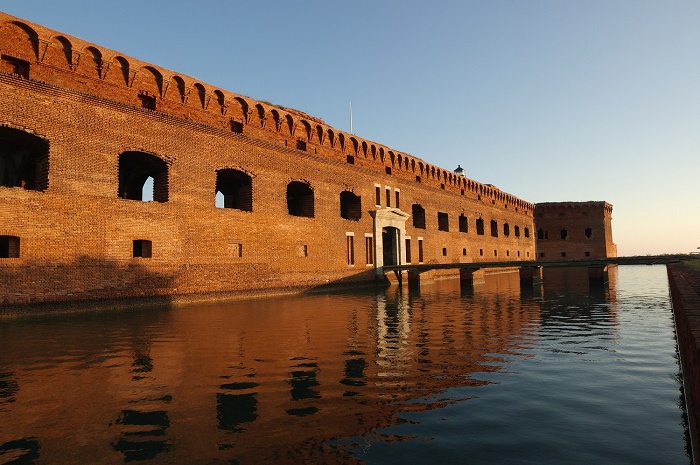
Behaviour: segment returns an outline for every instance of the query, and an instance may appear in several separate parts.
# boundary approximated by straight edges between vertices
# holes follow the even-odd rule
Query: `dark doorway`
[[[382,229],[383,255],[383,265],[387,266],[400,264],[399,261],[399,229],[394,227],[386,227]]]

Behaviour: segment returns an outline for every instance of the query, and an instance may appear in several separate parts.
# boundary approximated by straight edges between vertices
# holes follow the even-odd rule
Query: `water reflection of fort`
[[[417,293],[391,289],[382,295],[322,295],[213,305],[144,314],[103,315],[41,325],[12,324],[0,331],[7,348],[0,356],[0,424],[14,426],[0,429],[0,464],[16,456],[32,464],[38,456],[54,463],[87,463],[96,457],[104,457],[103,463],[138,461],[178,463],[217,463],[236,459],[239,463],[302,462],[353,463],[349,453],[339,445],[342,438],[358,438],[399,421],[398,412],[430,409],[451,401],[448,389],[458,386],[478,386],[486,381],[471,375],[500,369],[493,361],[500,355],[521,353],[538,338],[538,329],[566,306],[565,300],[550,299],[579,281],[574,276],[546,277],[542,299],[521,294],[517,275],[505,274],[490,276],[471,291],[461,290],[457,281],[439,281]],[[575,291],[608,309],[614,307],[614,279],[608,287],[599,290],[573,286]]]

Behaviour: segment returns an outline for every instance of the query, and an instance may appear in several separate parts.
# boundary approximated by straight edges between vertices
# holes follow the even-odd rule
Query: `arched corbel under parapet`
[[[255,107],[254,113],[256,118],[256,122],[259,127],[264,128],[266,124],[266,112],[262,104],[258,103]]]
[[[235,97],[232,102],[230,112],[230,116],[235,119],[247,124],[249,123],[249,106],[248,102],[244,99],[240,97]]]
[[[129,61],[125,58],[121,56],[114,56],[113,63],[117,65],[118,70],[118,74],[116,82],[127,87],[131,87],[133,83],[135,72],[131,70]]]
[[[186,85],[184,79],[176,75],[171,78],[169,83],[167,84],[164,97],[168,97],[172,96],[172,100],[185,104],[187,100],[187,94]]]
[[[89,69],[88,76],[94,76],[96,75],[98,79],[104,79],[104,74],[105,68],[103,60],[101,51],[96,48],[92,46],[85,47],[86,59],[89,59]]]
[[[32,62],[40,60],[39,49],[39,35],[32,27],[20,21],[9,21],[0,26],[0,48],[3,52],[12,57]]]

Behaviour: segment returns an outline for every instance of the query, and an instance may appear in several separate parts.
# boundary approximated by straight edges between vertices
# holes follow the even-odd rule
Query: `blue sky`
[[[613,204],[613,233],[620,255],[686,252],[700,248],[700,3],[696,0],[491,0],[473,1],[357,0],[350,2],[325,2],[313,0],[244,2],[229,0],[96,2],[92,0],[2,0],[0,10],[190,76],[232,92],[302,110],[339,129],[350,131],[349,102],[353,105],[353,133],[445,168],[465,167],[468,176],[532,202],[605,200]]]

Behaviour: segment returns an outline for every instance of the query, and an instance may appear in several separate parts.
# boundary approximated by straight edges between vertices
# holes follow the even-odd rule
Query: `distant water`
[[[589,288],[584,271],[546,271],[543,288],[521,292],[516,275],[494,275],[467,292],[454,280],[425,285],[417,292],[395,290],[317,295],[115,313],[100,313],[0,322],[0,464],[263,464],[267,463],[340,464],[688,464],[677,357],[665,266],[640,267],[613,270],[609,286]]]

